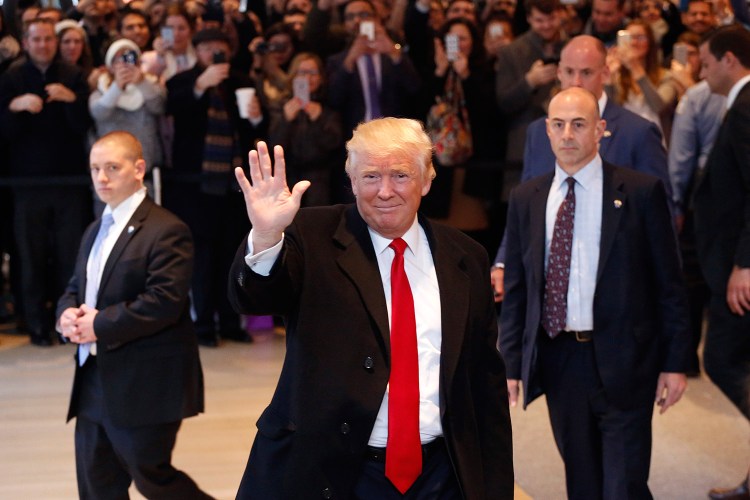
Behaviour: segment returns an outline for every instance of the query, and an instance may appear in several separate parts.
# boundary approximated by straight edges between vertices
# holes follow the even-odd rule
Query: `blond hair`
[[[409,158],[414,166],[418,166],[423,179],[427,176],[430,180],[435,178],[436,174],[432,161],[433,146],[421,123],[417,120],[400,118],[386,117],[359,124],[354,131],[351,139],[346,143],[347,157],[345,168],[348,175],[352,176],[352,170],[364,160],[371,159],[380,160],[391,157]]]

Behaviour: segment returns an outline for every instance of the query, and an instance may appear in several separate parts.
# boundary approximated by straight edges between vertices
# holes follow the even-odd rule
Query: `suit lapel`
[[[547,200],[554,176],[554,171],[538,183],[536,189],[531,198],[529,211],[531,236],[530,246],[531,252],[531,262],[535,283],[540,284],[544,284],[544,257],[545,253],[546,211]]]
[[[108,281],[111,276],[117,262],[128,244],[141,227],[153,203],[147,196],[136,210],[119,236],[107,259],[105,266],[103,270],[98,292],[97,301],[101,298],[102,293],[106,288]]]
[[[619,114],[615,104],[608,99],[602,118],[606,121],[606,126],[605,131],[600,141],[599,150],[600,157],[609,157],[608,150],[613,140],[613,137],[617,131],[617,115]]]
[[[96,223],[90,226],[84,236],[84,245],[82,246],[82,250],[78,257],[77,269],[80,269],[78,279],[80,285],[78,291],[78,300],[80,304],[84,303],[85,299],[87,279],[87,268],[89,256],[97,234],[101,225],[101,217]]]
[[[597,284],[601,278],[604,269],[618,230],[619,224],[625,205],[627,196],[622,190],[622,182],[617,175],[615,169],[607,163],[603,163],[602,219],[600,251],[597,273]]]
[[[449,393],[459,359],[462,352],[468,322],[470,290],[471,282],[465,266],[466,252],[450,239],[436,232],[426,218],[420,216],[420,224],[425,231],[429,243],[436,272],[440,296],[441,314],[441,357],[440,364],[441,374],[442,400]],[[441,405],[441,413],[445,412],[445,405]]]
[[[356,206],[352,206],[344,214],[334,236],[334,240],[344,247],[344,251],[337,259],[338,264],[342,270],[349,278],[358,291],[366,309],[377,325],[379,332],[379,341],[388,360],[390,356],[390,331],[385,296],[381,286],[377,286],[382,282],[379,270],[377,260],[367,226],[357,211]]]

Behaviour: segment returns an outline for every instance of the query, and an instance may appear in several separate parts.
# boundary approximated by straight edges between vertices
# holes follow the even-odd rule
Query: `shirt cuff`
[[[245,258],[245,263],[251,270],[257,274],[264,276],[270,275],[271,270],[281,252],[284,239],[283,233],[281,240],[274,246],[256,254],[253,254],[253,247],[252,242],[253,230],[251,230],[248,237],[247,244],[247,252]]]

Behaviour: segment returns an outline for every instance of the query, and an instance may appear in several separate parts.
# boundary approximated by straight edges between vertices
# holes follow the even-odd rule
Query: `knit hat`
[[[112,43],[106,52],[105,61],[106,66],[111,69],[113,64],[115,55],[123,49],[128,49],[134,51],[140,59],[141,52],[138,46],[132,41],[128,39],[122,38]]]

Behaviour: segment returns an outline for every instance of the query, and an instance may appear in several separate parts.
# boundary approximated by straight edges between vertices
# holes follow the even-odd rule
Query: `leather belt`
[[[577,342],[590,342],[593,337],[593,330],[583,331],[569,331],[565,330],[560,333],[567,334],[573,336]]]
[[[421,444],[423,460],[423,464],[438,451],[445,448],[444,438],[439,437],[429,443]],[[384,463],[386,456],[386,448],[380,447],[367,446],[365,457],[369,460]]]

